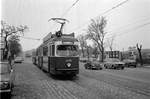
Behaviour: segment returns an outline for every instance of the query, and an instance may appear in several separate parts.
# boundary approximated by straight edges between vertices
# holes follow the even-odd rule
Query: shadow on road
[[[46,73],[50,76],[48,77],[50,77],[55,80],[70,81],[75,81],[79,79],[79,77],[77,76],[65,75],[54,75]]]

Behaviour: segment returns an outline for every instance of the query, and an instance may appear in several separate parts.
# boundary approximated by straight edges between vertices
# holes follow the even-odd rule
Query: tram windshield
[[[57,48],[57,52],[56,50],[57,55],[62,56],[77,56],[78,54],[78,46],[76,45],[58,45]]]

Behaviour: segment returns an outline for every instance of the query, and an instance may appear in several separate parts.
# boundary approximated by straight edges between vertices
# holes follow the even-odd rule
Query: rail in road
[[[146,78],[143,78],[143,75],[144,75],[150,74],[149,73],[147,69],[136,69],[131,72],[131,69],[121,70],[115,70],[117,71],[111,70],[86,70],[83,68],[83,64],[80,64],[80,72],[78,76],[71,79],[72,78],[64,77],[58,77],[52,76],[47,73],[42,71],[34,65],[28,60],[21,64],[16,64],[15,69],[16,75],[15,86],[12,93],[12,99],[149,99],[150,97],[150,85],[149,80],[146,80],[142,81],[142,79],[147,79],[148,77],[149,76],[144,76]],[[135,74],[137,75],[138,74],[142,76],[136,77]]]

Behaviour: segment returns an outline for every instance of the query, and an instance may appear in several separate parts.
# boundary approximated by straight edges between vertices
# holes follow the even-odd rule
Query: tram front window
[[[62,56],[77,56],[78,54],[78,46],[76,45],[58,45],[57,48],[57,52],[56,50],[57,55]]]

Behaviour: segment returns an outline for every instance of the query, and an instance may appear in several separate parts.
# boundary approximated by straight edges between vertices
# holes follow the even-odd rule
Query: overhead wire
[[[136,30],[150,24],[150,22],[147,23],[144,23],[145,24],[140,25],[133,28],[127,31],[126,31],[126,33],[123,32],[119,33],[119,34],[117,33],[117,35],[115,34],[115,36],[120,36],[131,32],[130,31]],[[101,15],[107,14],[105,14],[117,8],[124,4],[127,3],[129,0],[126,0],[118,4],[110,9],[109,9],[95,17],[95,18]],[[77,30],[77,29],[80,29],[81,27],[78,27],[72,30]],[[126,26],[134,23],[129,23],[129,24],[126,24]],[[107,39],[109,39],[108,37]],[[85,23],[84,24],[85,25]],[[83,25],[82,26],[83,27]],[[145,20],[145,19],[144,19]],[[139,21],[139,20],[138,20]],[[88,21],[89,22],[89,21]],[[87,23],[87,22],[86,22]],[[135,22],[134,22],[135,23]],[[123,26],[124,27],[124,26]]]
[[[130,0],[126,0],[118,4],[107,10],[102,13],[101,13],[97,16],[93,18],[95,18],[99,16],[103,15],[119,7],[128,2]],[[76,30],[78,30],[88,23],[90,20],[84,23],[80,26],[76,28],[71,30],[71,31]]]
[[[113,32],[115,31],[113,30],[119,30],[123,31],[120,29],[125,28],[126,28],[132,25],[132,24],[136,25],[133,23],[136,23],[140,21],[142,21],[143,22],[148,20],[150,18],[146,18],[146,19],[134,21],[134,22],[126,24],[120,27],[107,31],[107,33],[110,33],[112,34],[108,34],[110,35],[115,35],[113,34],[112,33]]]
[[[119,36],[124,35],[130,33],[132,32],[130,31],[136,30],[145,26],[149,25],[150,23],[150,22],[149,22],[142,24],[128,30],[123,32],[119,32],[115,34],[117,35],[114,36]],[[107,37],[106,39],[110,39],[112,36],[111,37]]]
[[[115,6],[114,6],[111,8],[102,13],[95,17],[95,18],[101,15],[103,15],[115,9],[128,2],[130,0],[126,0],[120,3]],[[66,11],[62,16],[63,16],[69,12],[72,7],[76,5],[79,0],[76,0]],[[28,37],[19,36],[26,39],[37,40],[42,40],[40,39]],[[150,23],[146,24],[143,24],[143,26],[148,25]],[[78,29],[82,28],[80,27],[76,28]],[[75,30],[77,29],[72,29]],[[88,20],[88,22],[89,22],[89,21]],[[85,23],[84,24],[85,26]],[[83,28],[83,25],[82,26]]]
[[[137,26],[133,28],[128,30],[128,31],[125,32],[127,33],[121,33],[117,35],[119,36],[124,35],[128,33],[129,33],[134,30],[134,31],[145,26],[149,25],[150,23],[150,22],[148,22]]]
[[[68,9],[64,12],[60,18],[61,20],[65,15],[66,14],[71,10],[69,9],[71,9],[76,5],[79,0],[76,0]],[[49,22],[52,18],[48,20]],[[69,22],[68,19],[67,21]],[[47,33],[46,34],[47,36]],[[45,36],[44,35],[44,37],[45,37]]]
[[[76,0],[67,10],[63,13],[61,17],[64,17],[70,10],[71,9],[76,5],[79,0]]]
[[[71,8],[72,8],[76,5],[79,0],[76,0],[66,11],[65,13],[64,11],[64,15],[63,13],[62,17],[69,12]],[[29,37],[19,36],[20,37],[24,38],[25,39],[36,40],[40,40],[42,39]]]
[[[103,15],[119,7],[128,2],[130,0],[126,0],[121,2],[120,3],[115,6],[114,6],[111,8],[102,13],[95,17],[97,17]]]
[[[114,6],[111,8],[100,14],[98,16],[105,14],[111,11],[112,10],[113,10],[122,5],[129,1],[130,0],[126,0],[120,3],[115,6]],[[79,0],[77,0],[66,10],[67,11],[63,13],[62,17],[64,17],[64,15],[68,13],[70,10],[71,9],[77,4]],[[39,39],[31,38],[27,37],[25,37],[23,38],[35,40],[41,40]],[[82,27],[77,27],[77,29],[79,29]],[[76,30],[76,29],[72,29],[75,30]],[[85,23],[84,24],[85,26]],[[83,25],[82,24],[82,26],[83,26]]]

